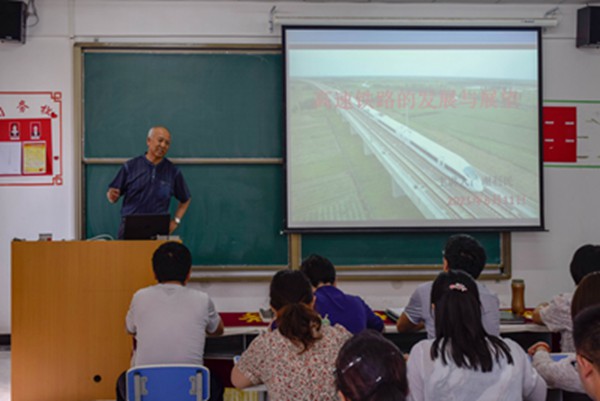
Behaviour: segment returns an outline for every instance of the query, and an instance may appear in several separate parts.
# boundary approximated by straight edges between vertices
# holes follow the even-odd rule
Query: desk
[[[241,354],[258,334],[267,330],[268,324],[263,322],[257,312],[232,312],[228,313],[221,313],[225,326],[224,336],[220,337],[207,338],[205,354],[209,357],[225,357],[229,358]],[[510,338],[517,342],[526,350],[537,341],[545,341],[551,344],[552,334],[546,327],[531,323],[523,324],[504,324],[500,326],[501,336]],[[396,344],[403,352],[408,353],[413,345],[427,336],[425,331],[410,333],[398,333],[395,324],[384,313],[376,312],[385,322],[384,335]]]

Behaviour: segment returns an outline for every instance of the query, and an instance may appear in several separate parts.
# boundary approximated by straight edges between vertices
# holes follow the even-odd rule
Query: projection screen
[[[403,28],[283,26],[286,125],[285,144],[286,229],[290,231],[341,231],[447,229],[539,230],[543,228],[541,113],[541,34],[539,28]]]

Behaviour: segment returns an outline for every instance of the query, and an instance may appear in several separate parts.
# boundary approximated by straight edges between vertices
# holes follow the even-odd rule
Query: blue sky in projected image
[[[317,77],[380,76],[443,77],[524,80],[536,81],[538,76],[537,50],[523,49],[465,50],[461,49],[393,50],[336,50],[330,49],[324,50],[292,49],[288,55],[289,77]]]

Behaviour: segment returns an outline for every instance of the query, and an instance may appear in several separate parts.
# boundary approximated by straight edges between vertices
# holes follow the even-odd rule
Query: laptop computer
[[[123,238],[127,240],[143,240],[154,239],[160,235],[165,236],[169,234],[170,216],[169,214],[140,214],[136,215],[124,216],[124,231]]]

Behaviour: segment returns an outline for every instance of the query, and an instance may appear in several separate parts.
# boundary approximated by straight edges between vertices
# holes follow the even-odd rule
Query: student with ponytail
[[[277,329],[259,336],[249,346],[233,369],[231,375],[232,384],[239,389],[262,383],[266,385],[270,401],[295,400],[293,401],[337,400],[333,371],[336,358],[341,347],[351,334],[340,325],[331,326],[323,324],[320,316],[314,309],[314,298],[311,285],[306,276],[301,271],[283,270],[275,274],[270,285],[270,304],[275,314]]]
[[[519,345],[510,339],[503,339],[487,333],[482,324],[480,303],[477,285],[469,275],[460,271],[441,272],[433,283],[431,294],[431,307],[435,322],[435,339],[427,339],[416,344],[411,350],[407,364],[410,393],[409,400],[420,401],[434,401],[446,399],[478,401],[544,401],[547,394],[545,382],[532,367],[527,355]]]

